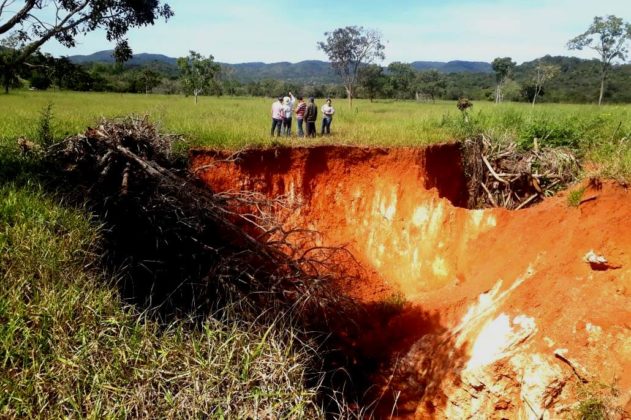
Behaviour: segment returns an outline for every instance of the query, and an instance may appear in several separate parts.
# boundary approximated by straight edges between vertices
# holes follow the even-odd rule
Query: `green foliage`
[[[624,418],[619,415],[623,414],[622,408],[614,406],[614,399],[620,394],[615,384],[606,384],[599,382],[592,382],[587,384],[579,384],[577,390],[578,404],[573,415],[573,419],[578,420],[607,420],[617,418]]]
[[[527,99],[532,102],[533,106],[536,104],[537,97],[544,94],[543,88],[546,83],[547,82],[555,77],[560,71],[560,67],[556,65],[541,63],[543,62],[538,62],[535,68],[535,70],[532,76],[531,83],[532,88],[530,91],[526,90],[527,94]]]
[[[465,122],[454,101],[437,101],[434,105],[411,101],[380,101],[356,100],[356,112],[342,107],[337,109],[331,137],[308,140],[291,139],[292,144],[353,144],[369,146],[412,146],[464,138],[482,133],[496,141],[515,140],[524,148],[531,148],[536,137],[540,146],[569,146],[581,157],[594,163],[599,172],[592,174],[631,180],[631,106],[562,105],[541,103],[533,109],[529,104],[509,103],[497,106],[487,101],[476,101],[475,106],[468,111],[469,122]],[[147,115],[154,121],[158,121],[164,131],[185,135],[186,141],[179,145],[180,150],[192,146],[224,147],[238,149],[247,145],[269,146],[269,109],[272,101],[266,98],[204,97],[199,99],[203,106],[197,106],[187,98],[161,95],[149,95],[55,92],[34,92],[18,91],[0,100],[0,145],[15,147],[16,138],[23,136],[36,140],[41,110],[51,102],[55,103],[55,122],[52,126],[53,137],[57,139],[83,131],[102,116],[113,117],[132,114]],[[15,165],[0,166],[0,172]]]
[[[510,57],[505,57],[501,58],[499,57],[494,59],[492,63],[492,67],[496,77],[496,83],[495,102],[497,103],[502,102],[504,96],[502,92],[503,89],[511,77],[516,65]]]
[[[362,64],[369,64],[377,60],[382,60],[386,57],[383,52],[385,48],[381,39],[381,34],[374,30],[365,29],[357,26],[346,26],[348,27],[338,28],[330,32],[325,33],[326,40],[323,42],[318,42],[318,48],[325,52],[329,58],[333,69],[340,77],[351,101],[354,95],[354,87],[357,81],[359,69]]]
[[[394,97],[398,99],[409,99],[414,97],[415,89],[416,72],[409,63],[393,62],[387,68],[390,80],[391,90],[394,94]]]
[[[612,15],[605,17],[596,16],[587,31],[579,35],[568,42],[568,48],[573,49],[582,50],[583,48],[590,47],[599,53],[603,65],[607,66],[617,59],[624,61],[628,52],[626,42],[631,40],[631,24],[624,22],[622,18]]]
[[[418,72],[416,76],[416,90],[419,92],[430,97],[434,103],[437,98],[443,96],[447,83],[446,77],[441,73],[435,70]]]
[[[205,91],[210,89],[214,83],[215,77],[220,70],[220,66],[213,62],[214,58],[211,54],[208,58],[204,58],[201,54],[191,50],[188,57],[178,58],[177,63],[181,73],[180,75],[183,89],[187,95],[194,95],[196,104],[198,101],[198,96]]]
[[[581,202],[586,189],[585,187],[580,187],[569,192],[567,198],[567,202],[569,207],[577,207],[579,206]]]
[[[52,113],[53,106],[52,102],[46,105],[40,112],[40,118],[38,123],[37,134],[37,140],[43,145],[47,146],[53,143],[54,139],[53,130],[53,111]]]
[[[519,143],[523,148],[527,148],[531,147],[535,138],[542,144],[552,147],[569,147],[574,149],[578,149],[582,138],[581,128],[576,119],[571,117],[567,118],[559,119],[553,116],[548,116],[540,114],[521,121],[517,124],[512,124],[519,127],[518,131]],[[514,115],[513,118],[520,118],[521,116]]]
[[[18,68],[14,65],[17,55],[16,47],[18,42],[16,38],[10,36],[0,41],[0,82],[6,94],[10,89],[20,86],[18,75]]]
[[[376,64],[371,64],[360,68],[359,73],[359,82],[362,89],[363,96],[371,100],[373,100],[384,92],[385,85],[388,81],[387,75],[385,75],[381,66]]]
[[[295,329],[281,320],[267,325],[239,320],[237,316],[220,319],[209,317],[193,329],[185,320],[166,325],[159,325],[132,307],[127,307],[118,295],[114,282],[97,269],[99,229],[85,212],[66,208],[47,197],[36,184],[18,186],[7,182],[0,187],[0,268],[3,282],[0,297],[0,418],[53,418],[70,417],[103,418],[143,417],[158,418],[203,418],[285,417],[306,418],[323,417],[314,401],[316,389],[304,386],[306,371],[311,355],[295,345]]]
[[[578,419],[583,420],[607,420],[607,412],[606,407],[600,399],[592,397],[587,399],[580,402],[577,411],[577,415]]]
[[[506,79],[510,77],[516,66],[516,63],[509,57],[504,57],[502,58],[498,57],[493,60],[492,65],[493,70],[496,76],[496,82],[499,84],[503,83]]]
[[[594,175],[618,180],[619,181],[625,183],[631,180],[631,131],[626,136],[614,141],[607,141],[589,147],[587,158],[598,166]]]
[[[118,417],[146,415],[156,417],[191,416],[242,417],[280,413],[290,417],[314,417],[322,415],[313,402],[315,390],[303,386],[309,355],[293,344],[292,329],[282,324],[260,326],[233,319],[206,319],[195,332],[182,323],[160,326],[123,304],[109,278],[93,269],[98,248],[98,230],[85,212],[64,208],[41,191],[36,183],[37,159],[17,155],[15,144],[17,137],[37,138],[39,111],[55,101],[55,124],[49,125],[55,139],[82,131],[100,117],[142,113],[161,123],[163,130],[185,135],[184,148],[196,145],[237,148],[249,145],[269,145],[269,99],[254,98],[203,98],[203,108],[181,97],[19,91],[0,100],[0,182],[0,263],[4,287],[0,291],[0,417]],[[534,136],[540,135],[541,145],[560,144],[571,145],[586,159],[594,163],[602,175],[631,179],[631,106],[542,105],[532,108],[527,104],[506,104],[500,107],[486,102],[476,102],[466,123],[453,101],[427,104],[405,101],[372,103],[359,100],[356,112],[340,109],[336,114],[334,136],[309,141],[291,140],[295,144],[321,144],[325,142],[360,145],[413,146],[467,137],[481,132],[495,140],[521,139],[524,147],[531,147]],[[596,412],[609,401],[604,396],[582,399],[585,413]],[[393,295],[384,310],[398,311],[405,302]]]
[[[81,91],[103,91],[141,93],[153,92],[168,94],[185,93],[182,84],[178,79],[180,72],[174,61],[150,61],[146,58],[137,59],[126,65],[98,62],[76,65],[64,58],[57,59],[45,54],[35,53],[28,61],[36,67],[24,66],[18,69],[15,81],[19,87],[19,78],[25,79],[33,86],[43,89],[49,87]],[[307,96],[344,98],[348,95],[343,85],[330,82],[336,78],[327,63],[320,61],[306,61],[299,63],[276,63],[272,64],[250,63],[235,65],[221,65],[221,71],[216,74],[209,88],[201,95],[218,95],[275,97],[281,92],[293,92]],[[571,57],[553,57],[547,56],[515,67],[510,81],[502,85],[504,100],[533,102],[537,89],[538,75],[546,76],[546,69],[554,69],[555,76],[542,82],[536,102],[563,102],[578,103],[593,102],[598,94],[600,65],[597,60],[587,60]],[[412,67],[414,78],[403,90],[396,89],[392,74],[387,74],[386,69],[375,64],[360,66],[358,77],[359,88],[355,96],[369,99],[386,98],[413,98],[416,91],[428,99],[447,99],[456,100],[461,97],[467,97],[473,100],[494,100],[496,92],[494,73],[444,73],[430,70],[416,71],[411,65],[400,63],[405,67]],[[631,102],[631,65],[614,65],[607,76],[608,88],[604,94],[604,101],[611,103]],[[375,73],[362,75],[364,71]]]
[[[581,50],[588,47],[596,51],[600,57],[601,65],[599,71],[601,84],[598,104],[601,105],[604,94],[605,82],[612,65],[616,60],[625,61],[628,53],[627,42],[631,40],[631,24],[625,22],[620,18],[613,15],[605,17],[596,16],[587,31],[570,40],[567,45],[569,49]]]
[[[10,63],[11,67],[16,68],[22,64],[44,44],[52,38],[62,45],[70,48],[76,46],[76,37],[99,29],[103,30],[108,41],[117,41],[116,54],[118,58],[127,58],[132,54],[125,37],[129,29],[151,25],[160,17],[167,19],[174,15],[168,4],[162,4],[158,1],[140,2],[133,0],[87,0],[83,2],[65,1],[52,4],[38,1],[27,1],[15,7],[6,7],[5,1],[0,8],[0,34],[11,33],[17,34],[19,44],[12,46],[16,52]],[[49,19],[52,15],[56,19]]]

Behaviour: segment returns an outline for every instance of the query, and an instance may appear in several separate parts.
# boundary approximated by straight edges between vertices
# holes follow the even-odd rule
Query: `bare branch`
[[[0,18],[6,7],[10,7],[15,1],[16,0],[3,0],[1,4],[0,5]]]
[[[12,18],[2,25],[0,25],[0,34],[6,33],[12,29],[17,25],[22,23],[37,3],[37,0],[27,0],[25,4],[22,9],[15,14]],[[4,8],[4,2],[3,5]]]
[[[85,0],[85,1],[72,10],[56,25],[50,29],[37,40],[25,46],[20,52],[20,54],[15,61],[14,64],[22,63],[29,56],[50,39],[55,36],[62,33],[77,27],[90,19],[90,14],[85,15],[80,19],[74,20],[70,20],[76,15],[85,9],[89,4],[90,0]]]

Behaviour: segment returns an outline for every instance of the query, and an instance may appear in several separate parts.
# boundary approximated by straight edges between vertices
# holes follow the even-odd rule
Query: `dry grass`
[[[94,267],[98,230],[84,212],[64,208],[48,198],[37,188],[7,184],[0,189],[0,273],[4,282],[0,294],[0,416],[29,418],[38,417],[132,417],[155,418],[193,417],[228,418],[284,418],[320,417],[323,413],[314,402],[317,389],[306,387],[306,376],[312,355],[306,347],[296,346],[295,331],[281,319],[267,325],[208,317],[198,329],[191,329],[185,320],[165,326],[156,323],[122,302],[115,290]]]

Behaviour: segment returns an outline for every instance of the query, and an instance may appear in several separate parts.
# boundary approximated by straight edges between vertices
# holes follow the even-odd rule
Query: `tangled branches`
[[[532,150],[520,150],[515,142],[496,143],[483,135],[476,139],[464,141],[464,157],[469,185],[470,207],[503,207],[509,209],[519,209],[532,205],[553,194],[576,180],[580,169],[579,162],[570,150],[559,148],[541,148],[536,144]]]
[[[343,298],[333,291],[329,279],[339,273],[336,267],[340,260],[352,258],[344,249],[320,247],[317,232],[284,226],[276,217],[280,213],[293,211],[300,203],[288,201],[286,197],[269,198],[259,193],[236,191],[213,193],[185,168],[179,167],[171,157],[171,147],[178,137],[159,133],[146,119],[132,117],[114,121],[103,120],[97,127],[52,146],[47,153],[52,164],[59,165],[81,197],[86,197],[99,214],[103,215],[116,236],[108,255],[113,255],[119,264],[135,268],[129,287],[137,292],[144,278],[146,304],[180,310],[185,299],[192,306],[189,310],[206,312],[214,306],[221,306],[221,297],[233,293],[254,298],[257,308],[279,305],[299,307],[306,315],[333,303],[338,304]]]

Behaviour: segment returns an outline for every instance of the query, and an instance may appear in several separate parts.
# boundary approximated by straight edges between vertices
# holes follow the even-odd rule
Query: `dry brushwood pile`
[[[341,298],[330,290],[329,281],[334,270],[329,266],[337,250],[321,250],[297,249],[286,239],[294,232],[285,230],[274,216],[275,208],[288,205],[280,199],[272,200],[255,193],[215,194],[196,180],[183,164],[172,156],[171,147],[178,137],[161,133],[145,118],[128,117],[120,120],[103,120],[98,126],[51,146],[46,154],[51,163],[59,167],[73,189],[93,207],[118,234],[115,253],[128,246],[127,258],[117,263],[127,266],[136,264],[139,268],[130,288],[139,289],[143,272],[149,273],[146,283],[152,294],[144,299],[161,305],[177,296],[183,301],[192,301],[193,311],[208,311],[221,304],[220,296],[227,293],[256,298],[258,307],[283,306],[298,308],[306,317],[313,310],[321,311],[330,302],[339,303]],[[167,284],[156,287],[156,277],[162,274]]]
[[[577,179],[580,168],[578,160],[570,150],[562,148],[540,148],[536,141],[532,150],[521,150],[515,142],[493,142],[484,135],[474,139],[469,139],[464,142],[464,158],[470,199],[469,208],[500,207],[515,210],[530,206],[566,187]]]

